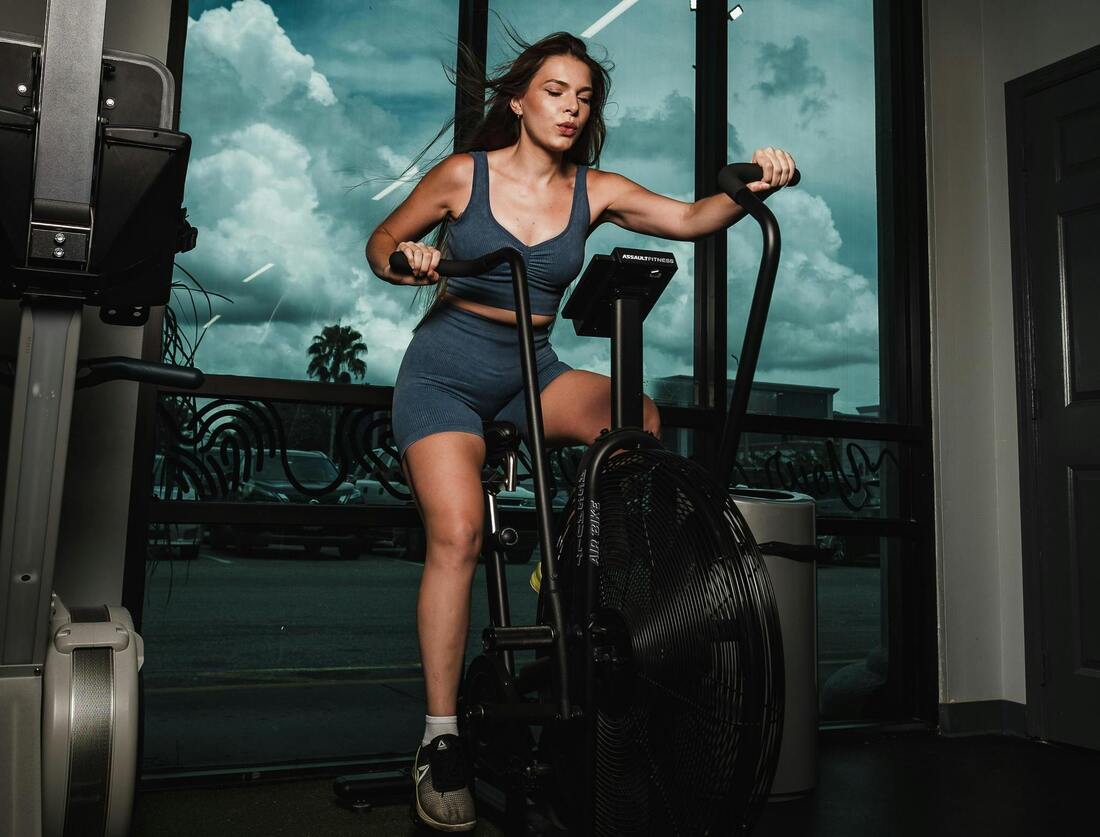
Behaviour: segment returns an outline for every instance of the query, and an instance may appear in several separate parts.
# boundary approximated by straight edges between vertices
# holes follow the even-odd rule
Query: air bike
[[[503,817],[504,832],[510,835],[729,835],[750,833],[763,807],[776,770],[783,724],[784,676],[782,643],[773,591],[759,548],[728,490],[778,264],[781,237],[774,216],[744,184],[763,178],[759,166],[737,163],[721,170],[718,185],[757,220],[763,231],[764,251],[720,454],[712,470],[668,450],[642,427],[642,323],[677,268],[672,254],[623,248],[593,258],[563,310],[579,335],[611,338],[612,425],[585,451],[571,496],[554,526],[524,261],[511,247],[470,262],[441,261],[439,275],[481,275],[502,262],[511,266],[520,339],[542,574],[536,625],[510,624],[504,553],[515,534],[497,527],[492,482],[487,482],[487,577],[491,624],[483,633],[484,652],[468,665],[461,692],[459,717],[472,756],[480,811],[493,804]],[[514,425],[486,422],[486,467],[501,465],[513,484],[518,446]],[[535,660],[516,671],[515,652],[535,651]],[[403,253],[390,257],[394,272],[410,273]],[[345,781],[337,790],[348,797],[356,790]]]
[[[129,831],[138,765],[138,673],[143,661],[143,644],[126,609],[102,602],[64,601],[54,592],[54,570],[74,391],[115,379],[186,388],[201,386],[201,372],[123,357],[78,358],[83,306],[97,306],[102,322],[123,327],[144,326],[151,306],[168,302],[174,254],[194,247],[195,233],[180,207],[191,139],[174,130],[175,83],[164,65],[145,56],[102,49],[106,0],[50,0],[43,39],[0,32],[0,296],[21,300],[20,331],[14,376],[0,369],[0,384],[14,388],[0,541],[0,834],[21,837],[125,837]],[[69,556],[76,563],[93,559],[93,554]]]

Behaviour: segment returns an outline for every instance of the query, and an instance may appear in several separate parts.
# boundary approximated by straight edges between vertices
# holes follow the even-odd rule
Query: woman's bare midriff
[[[467,300],[445,292],[442,300],[447,304],[475,313],[498,322],[509,324],[513,326],[517,324],[516,314],[513,310],[499,308]],[[539,327],[547,325],[556,318],[552,315],[532,314],[532,326]]]

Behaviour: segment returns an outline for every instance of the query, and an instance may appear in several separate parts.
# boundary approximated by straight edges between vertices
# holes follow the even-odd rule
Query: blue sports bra
[[[564,291],[581,271],[590,219],[586,180],[587,166],[577,166],[571,212],[567,227],[558,235],[532,246],[524,244],[496,221],[492,214],[489,202],[489,172],[485,151],[473,151],[474,173],[470,201],[461,216],[449,226],[444,257],[459,260],[472,259],[507,246],[516,248],[525,258],[531,307],[533,314],[556,315]],[[508,265],[504,264],[479,277],[448,277],[446,291],[460,298],[508,310],[515,310],[513,286]]]

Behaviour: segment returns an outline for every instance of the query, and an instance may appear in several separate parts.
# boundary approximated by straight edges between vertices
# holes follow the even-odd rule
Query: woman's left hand
[[[752,182],[746,185],[751,191],[756,192],[775,190],[788,184],[795,170],[795,162],[792,156],[784,150],[771,147],[757,149],[754,153],[751,161],[763,169],[763,180]]]

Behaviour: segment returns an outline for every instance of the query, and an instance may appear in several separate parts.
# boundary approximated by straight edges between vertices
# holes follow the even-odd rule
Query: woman
[[[465,153],[451,155],[429,171],[403,203],[373,232],[366,249],[372,271],[387,283],[436,286],[436,296],[406,352],[395,384],[392,421],[402,463],[426,530],[427,554],[416,611],[427,698],[426,724],[414,771],[417,813],[428,826],[443,831],[471,831],[476,822],[457,730],[456,699],[468,629],[470,591],[483,531],[482,465],[485,457],[482,420],[510,420],[525,434],[527,426],[511,280],[506,264],[486,276],[441,280],[435,269],[444,254],[418,240],[443,221],[449,258],[466,259],[507,246],[517,247],[527,262],[542,412],[548,445],[590,444],[610,422],[610,381],[606,376],[572,368],[556,358],[548,334],[563,292],[583,266],[585,240],[595,227],[609,221],[629,230],[667,239],[695,240],[737,222],[744,211],[722,193],[688,204],[655,194],[622,176],[587,167],[598,160],[605,132],[602,112],[609,88],[608,70],[588,55],[583,40],[559,32],[525,48],[505,72],[490,80],[486,114]],[[765,178],[748,186],[756,192],[786,185],[796,165],[783,150],[766,147],[753,155]],[[654,402],[644,398],[644,429],[658,435],[661,421]],[[407,255],[413,276],[393,274],[387,262],[395,249]]]

